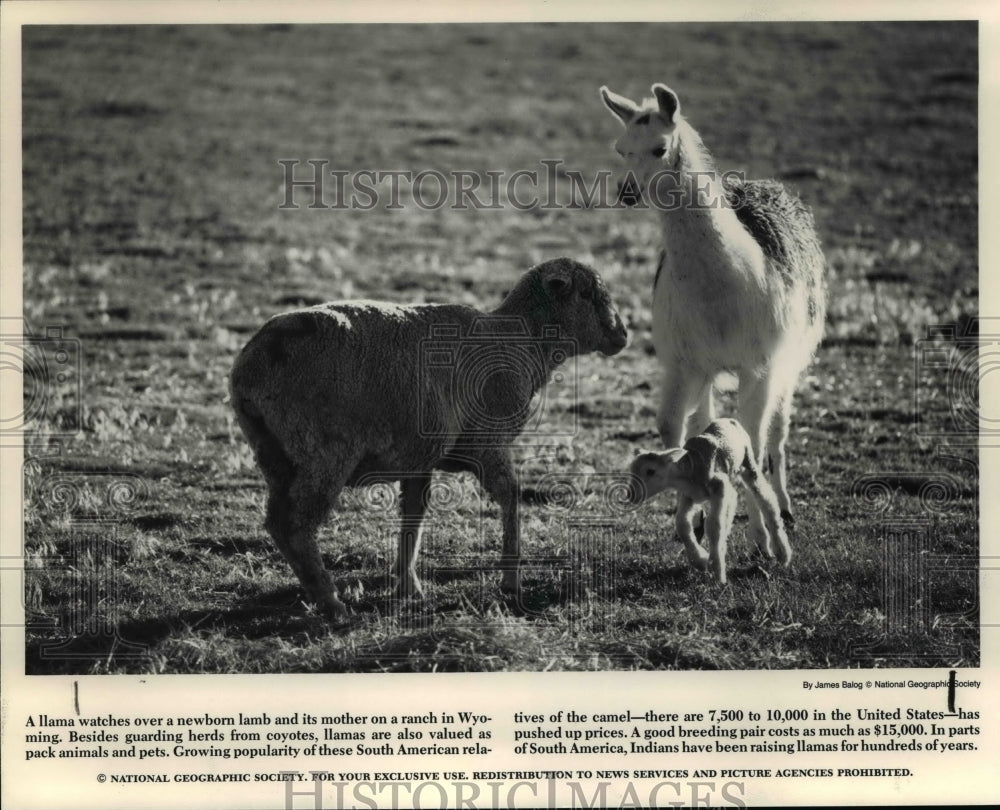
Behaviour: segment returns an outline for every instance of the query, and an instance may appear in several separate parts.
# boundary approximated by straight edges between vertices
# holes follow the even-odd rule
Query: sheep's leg
[[[416,573],[416,559],[420,544],[422,532],[422,522],[426,508],[426,494],[431,482],[432,476],[429,472],[402,479],[401,487],[401,503],[402,521],[396,567],[397,590],[402,595],[423,597],[423,590]]]
[[[770,373],[761,379],[752,374],[741,374],[739,389],[739,407],[740,421],[751,439],[753,461],[759,466],[764,466],[766,435],[773,409],[772,382]],[[749,526],[748,534],[766,558],[774,559],[770,535],[763,523],[761,513],[756,501],[751,499],[748,505]]]
[[[675,519],[676,530],[685,547],[686,554],[690,565],[700,570],[704,570],[708,567],[709,553],[697,542],[691,520],[692,516],[696,510],[697,506],[691,498],[680,494]]]
[[[791,408],[794,390],[790,387],[778,400],[770,425],[767,440],[767,453],[769,460],[769,478],[774,490],[783,523],[790,528],[794,523],[791,511],[791,504],[787,489],[786,444],[789,431]]]
[[[779,501],[767,480],[752,463],[748,463],[740,471],[740,477],[761,514],[765,526],[770,536],[777,540],[777,555],[780,562],[787,566],[791,560],[792,552],[785,529],[779,517]]]
[[[520,546],[518,512],[518,487],[511,460],[507,451],[497,448],[491,452],[482,455],[479,474],[482,485],[501,508],[503,547],[500,563],[502,572],[501,589],[507,593],[520,593]]]
[[[325,613],[338,620],[347,616],[347,607],[338,599],[332,579],[323,564],[316,539],[317,530],[330,512],[343,483],[315,470],[304,470],[299,468],[290,482],[272,481],[265,525],[279,549],[288,561],[309,596]]]

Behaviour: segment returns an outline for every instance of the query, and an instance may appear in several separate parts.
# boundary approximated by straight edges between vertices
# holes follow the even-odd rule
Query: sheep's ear
[[[652,91],[657,101],[659,110],[666,120],[671,122],[675,121],[675,116],[680,112],[680,103],[677,94],[666,85],[658,83],[652,86]]]
[[[544,288],[551,298],[558,300],[566,298],[570,293],[572,289],[572,281],[570,277],[562,275],[553,275],[548,277],[544,281]]]
[[[639,107],[632,101],[609,90],[605,85],[600,88],[600,93],[604,103],[608,109],[626,125],[629,123],[638,111]]]

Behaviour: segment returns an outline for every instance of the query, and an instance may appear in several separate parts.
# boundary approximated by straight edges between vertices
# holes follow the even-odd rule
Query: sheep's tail
[[[252,400],[233,391],[231,395],[232,404],[239,424],[253,449],[259,465],[269,483],[288,482],[293,476],[294,466],[277,436],[272,432],[259,408]]]

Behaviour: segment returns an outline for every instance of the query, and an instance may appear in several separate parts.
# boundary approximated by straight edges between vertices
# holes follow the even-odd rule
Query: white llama
[[[653,97],[641,105],[601,87],[602,100],[626,128],[614,146],[629,168],[622,190],[624,201],[634,203],[641,196],[661,214],[662,250],[654,282],[652,331],[655,350],[664,372],[657,425],[665,447],[674,448],[684,444],[686,420],[693,415],[689,435],[704,429],[714,418],[713,381],[723,371],[737,375],[739,420],[749,433],[757,460],[774,487],[785,524],[793,525],[786,480],[786,444],[794,388],[821,339],[825,313],[825,262],[809,210],[777,182],[721,178],[698,134],[681,115],[678,96],[663,84],[652,86]],[[771,546],[758,509],[750,503],[750,535],[764,552]]]

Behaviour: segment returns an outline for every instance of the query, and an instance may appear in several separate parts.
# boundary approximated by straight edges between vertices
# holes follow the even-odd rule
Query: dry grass
[[[947,425],[954,398],[946,373],[915,368],[914,355],[930,324],[965,323],[977,312],[976,31],[968,24],[821,25],[519,26],[384,26],[377,41],[351,27],[27,29],[24,38],[24,316],[35,332],[56,325],[81,343],[81,398],[55,391],[29,444],[25,476],[30,672],[217,672],[663,668],[794,668],[890,665],[977,665],[979,658],[977,578],[967,562],[978,553],[976,452],[949,460],[914,426],[915,402],[928,424]],[[830,264],[829,336],[799,391],[791,448],[791,494],[799,508],[795,565],[787,572],[759,566],[742,539],[746,518],[738,518],[731,556],[732,583],[721,589],[684,566],[666,500],[632,512],[605,514],[601,474],[623,471],[637,447],[652,446],[656,366],[649,344],[649,292],[657,235],[652,213],[614,210],[281,210],[281,158],[321,158],[343,169],[541,170],[540,159],[555,158],[586,175],[615,165],[609,146],[617,128],[596,97],[601,83],[637,97],[656,79],[671,83],[723,169],[785,178],[815,210]],[[529,499],[521,516],[529,563],[523,604],[502,599],[492,565],[500,552],[497,511],[468,480],[459,508],[435,512],[423,560],[430,597],[417,605],[392,602],[385,579],[394,554],[393,517],[352,493],[322,536],[325,562],[343,581],[357,621],[333,629],[302,602],[298,584],[261,529],[263,487],[225,401],[227,371],[240,344],[267,316],[300,303],[350,297],[492,303],[528,265],[562,253],[591,262],[604,274],[629,326],[634,345],[617,358],[581,358],[574,395],[546,402],[546,425],[578,425],[573,439],[526,438],[518,452],[525,486],[572,482],[578,491],[572,509]],[[927,624],[897,628],[884,613],[883,535],[896,521],[926,519],[932,561]],[[882,512],[851,489],[860,477],[883,476],[893,497]],[[57,436],[77,423],[83,432],[54,457]],[[928,500],[926,487],[943,481],[949,500]]]

